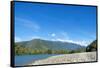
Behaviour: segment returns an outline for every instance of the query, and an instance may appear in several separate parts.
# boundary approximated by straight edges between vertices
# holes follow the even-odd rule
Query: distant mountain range
[[[55,41],[51,41],[39,39],[32,39],[34,40],[20,42],[17,42],[16,45],[19,45],[26,48],[37,49],[44,50],[48,49],[53,50],[77,50],[75,49],[85,48],[85,46],[82,46],[78,44],[67,42]]]

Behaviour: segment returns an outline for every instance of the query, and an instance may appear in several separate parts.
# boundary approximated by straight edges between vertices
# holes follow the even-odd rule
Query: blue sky
[[[66,5],[44,4],[31,3],[15,2],[15,42],[24,41],[33,39],[37,38],[41,38],[42,39],[56,41],[71,42],[83,45],[87,45],[88,44],[94,40],[96,39],[96,7],[82,6],[76,6]]]

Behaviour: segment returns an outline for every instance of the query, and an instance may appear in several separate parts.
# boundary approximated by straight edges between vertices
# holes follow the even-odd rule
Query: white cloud
[[[67,32],[62,32],[58,33],[55,33],[57,34],[53,33],[51,35],[53,38],[50,40],[55,41],[68,42],[78,44],[83,46],[87,46],[91,41],[83,40],[85,41],[81,40],[73,40],[69,38],[71,37],[69,37]]]
[[[74,40],[66,39],[62,39],[58,38],[57,40],[56,38],[56,41],[67,42],[78,44],[84,46],[88,46],[86,45],[90,44],[91,41],[79,41],[75,40],[74,42]]]
[[[40,27],[36,22],[26,19],[15,17],[15,20],[20,22],[22,23],[18,24],[24,27],[25,27],[34,31],[39,31]],[[14,23],[17,24],[17,22]]]
[[[15,37],[15,42],[19,42],[23,40],[22,39],[18,37]]]
[[[57,35],[54,33],[52,33],[51,36],[54,37]]]

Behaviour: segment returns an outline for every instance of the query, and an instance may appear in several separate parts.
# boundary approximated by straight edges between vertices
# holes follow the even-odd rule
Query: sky
[[[86,6],[82,6],[68,5],[64,5],[50,4],[34,3],[15,2],[14,9],[15,16],[14,18],[15,34],[15,42],[25,41],[35,39],[41,39],[55,41],[70,42],[75,43],[86,46],[92,42],[92,41],[96,39],[96,7]]]

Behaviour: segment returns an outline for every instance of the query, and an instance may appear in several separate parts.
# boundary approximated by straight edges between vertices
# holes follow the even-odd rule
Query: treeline
[[[15,45],[15,55],[27,55],[40,54],[65,54],[78,53],[86,51],[85,50],[84,48],[73,50],[59,50],[45,49],[36,49],[26,48],[19,45]]]

